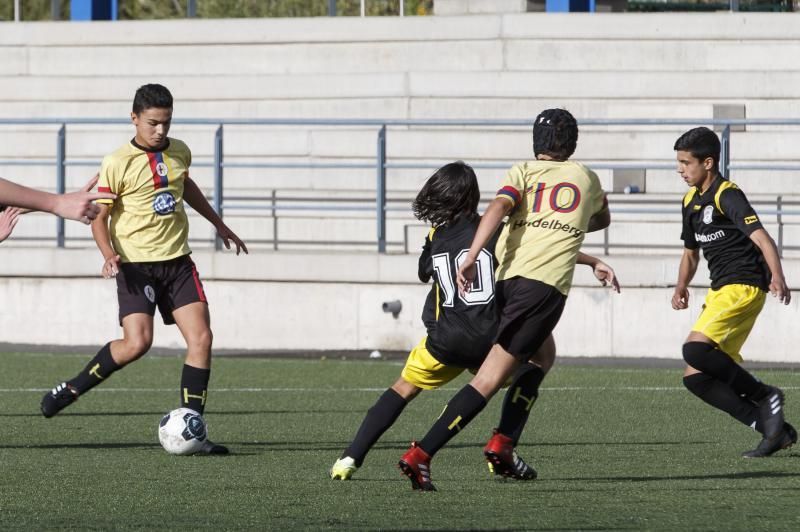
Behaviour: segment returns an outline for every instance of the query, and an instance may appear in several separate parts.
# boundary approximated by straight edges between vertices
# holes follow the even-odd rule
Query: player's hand
[[[469,292],[473,284],[477,271],[475,260],[470,259],[468,255],[459,268],[457,274],[457,281],[459,292],[462,296]]]
[[[97,217],[100,208],[92,202],[98,199],[116,199],[116,195],[108,193],[91,192],[99,178],[99,174],[95,174],[79,191],[58,196],[53,210],[53,214],[68,219],[76,220],[88,225]]]
[[[790,304],[791,298],[791,294],[789,289],[783,277],[777,279],[773,278],[769,286],[769,290],[772,295],[778,299],[778,301],[786,305]]]
[[[621,288],[613,268],[601,261],[599,261],[594,265],[593,272],[596,278],[601,282],[603,286],[609,286],[614,292],[621,293]]]
[[[222,240],[226,248],[230,250],[232,240],[236,247],[236,255],[239,255],[241,251],[248,254],[247,248],[244,242],[229,228],[224,223],[221,226],[217,228],[218,235]]]
[[[116,277],[119,272],[120,268],[120,260],[121,260],[119,255],[114,255],[106,260],[103,265],[101,273],[102,273],[103,278],[108,279]]]
[[[21,211],[19,208],[11,207],[7,207],[0,215],[0,243],[9,237],[18,221]]]
[[[672,308],[676,310],[688,309],[689,296],[689,292],[687,287],[676,286],[672,299]]]

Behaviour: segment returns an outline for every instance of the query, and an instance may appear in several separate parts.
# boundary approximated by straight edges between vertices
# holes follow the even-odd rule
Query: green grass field
[[[531,482],[506,481],[490,477],[481,450],[498,418],[500,396],[432,461],[432,477],[438,493],[415,493],[395,465],[412,438],[421,438],[446,401],[465,380],[460,379],[442,391],[424,393],[407,408],[394,427],[382,439],[352,481],[330,481],[326,472],[354,433],[365,411],[399,373],[399,363],[382,361],[301,360],[217,358],[206,417],[212,439],[229,445],[234,454],[226,457],[172,457],[157,444],[156,428],[161,415],[177,406],[181,358],[147,357],[117,374],[54,419],[45,420],[37,408],[44,390],[77,372],[89,356],[0,353],[3,371],[0,377],[0,529],[317,529],[668,530],[800,530],[800,452],[789,449],[769,459],[744,460],[738,454],[756,445],[759,437],[727,416],[711,409],[682,389],[679,370],[557,366],[545,382],[518,452],[539,470],[539,479]],[[787,419],[793,420],[800,373],[769,370],[758,375],[787,391]]]

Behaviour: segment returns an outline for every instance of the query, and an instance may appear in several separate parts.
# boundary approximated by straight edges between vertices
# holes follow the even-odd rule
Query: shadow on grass
[[[341,410],[316,410],[312,411],[302,410],[265,410],[235,411],[210,411],[205,413],[204,417],[247,415],[262,415],[305,414],[309,413],[318,414],[351,414],[352,410],[343,409]],[[58,418],[65,417],[76,417],[121,416],[125,417],[146,416],[163,416],[168,412],[160,410],[158,411],[121,411],[75,412],[63,412],[58,414]],[[0,413],[0,418],[8,417],[9,418],[42,418],[42,413],[38,412],[16,413]]]
[[[800,477],[800,472],[794,473],[771,471],[755,471],[753,472],[737,472],[721,474],[701,474],[666,476],[619,476],[597,477],[563,477],[548,479],[555,481],[589,481],[612,482],[638,482],[700,480],[737,480],[771,478],[791,478]]]

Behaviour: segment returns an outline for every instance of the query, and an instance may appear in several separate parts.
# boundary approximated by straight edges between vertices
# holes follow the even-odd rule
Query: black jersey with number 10
[[[449,226],[441,226],[432,230],[427,238],[419,260],[419,279],[427,283],[432,277],[434,282],[423,312],[423,320],[427,328],[428,336],[426,348],[437,360],[446,365],[468,368],[478,368],[490,350],[497,328],[497,321],[494,292],[494,271],[497,265],[494,250],[497,238],[497,233],[478,256],[476,263],[477,272],[472,290],[463,296],[459,294],[456,280],[458,268],[466,257],[480,220],[477,216],[473,220],[462,219]]]

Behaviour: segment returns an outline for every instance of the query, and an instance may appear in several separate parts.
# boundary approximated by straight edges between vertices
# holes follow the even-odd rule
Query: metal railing
[[[387,143],[390,137],[389,128],[438,127],[531,127],[532,120],[428,119],[174,119],[173,125],[200,125],[214,127],[214,148],[212,161],[194,161],[193,166],[213,168],[213,185],[212,206],[222,218],[228,209],[245,209],[270,211],[274,216],[276,212],[309,209],[306,205],[278,204],[274,195],[260,205],[243,206],[236,202],[246,198],[231,198],[231,203],[226,202],[225,189],[225,170],[238,168],[269,169],[375,169],[375,192],[374,207],[369,207],[362,202],[357,205],[314,206],[313,210],[359,211],[374,210],[376,227],[375,242],[378,252],[385,253],[387,249],[387,212],[393,210],[407,210],[407,206],[401,207],[389,206],[387,200],[387,169],[421,169],[430,170],[450,160],[414,162],[392,161],[387,155]],[[375,129],[376,145],[374,162],[248,162],[226,161],[224,147],[225,126],[298,126],[369,127]],[[800,171],[800,164],[748,164],[732,162],[731,143],[732,126],[800,126],[800,119],[586,119],[579,121],[580,126],[694,126],[703,125],[721,128],[721,151],[720,170],[726,177],[733,170]],[[69,125],[126,125],[131,123],[124,119],[80,118],[42,118],[38,119],[0,119],[0,126],[27,125],[52,125],[57,127],[55,159],[20,159],[0,160],[0,165],[25,166],[54,166],[56,176],[56,190],[62,194],[66,189],[66,166],[99,166],[100,160],[70,159],[66,151]],[[583,161],[595,169],[675,169],[675,163],[659,162],[618,162],[610,163]],[[776,208],[761,213],[775,215],[782,225],[784,216],[800,214],[785,208],[796,204],[784,202],[779,195]],[[478,162],[471,165],[477,169],[507,169],[514,161]],[[64,221],[58,218],[56,232],[56,244],[64,248],[66,240]],[[612,203],[612,212],[629,213],[658,213],[651,206],[637,211],[627,210]],[[221,249],[221,243],[218,239],[215,243],[216,249]],[[783,245],[782,231],[779,237],[779,245]]]

